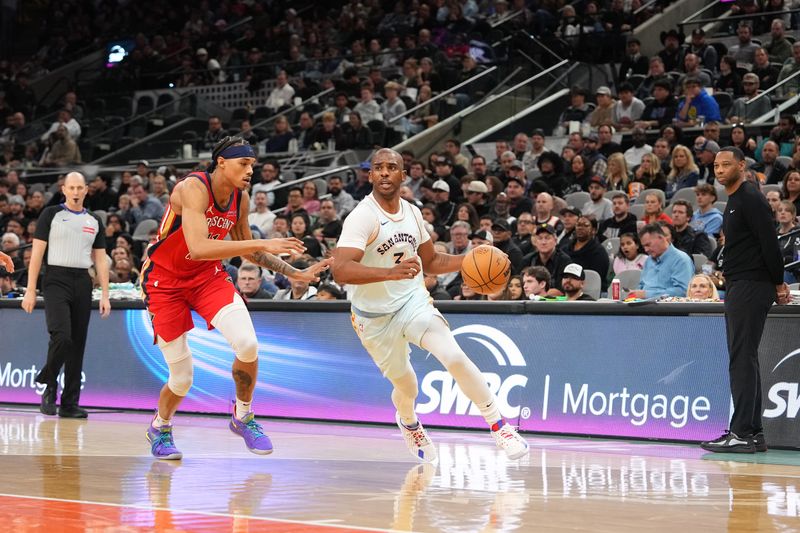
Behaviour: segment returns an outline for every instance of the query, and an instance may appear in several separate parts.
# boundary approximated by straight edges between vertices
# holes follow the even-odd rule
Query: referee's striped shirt
[[[88,268],[92,266],[92,249],[105,249],[105,229],[99,218],[93,213],[85,209],[81,211],[73,211],[69,209],[63,204],[45,208],[38,219],[34,238],[47,242],[46,261],[48,265],[72,268]]]

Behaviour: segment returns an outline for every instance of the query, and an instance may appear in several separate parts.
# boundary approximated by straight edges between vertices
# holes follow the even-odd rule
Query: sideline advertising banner
[[[550,432],[693,441],[716,437],[729,421],[730,403],[723,318],[716,316],[661,316],[557,315],[447,313],[447,318],[460,345],[479,367],[499,399],[501,414],[523,430]],[[395,419],[389,385],[360,344],[346,312],[252,312],[259,343],[260,367],[255,403],[258,414],[268,416],[390,423]],[[154,409],[159,390],[167,378],[167,367],[157,347],[152,344],[153,334],[146,310],[116,309],[106,321],[92,316],[84,367],[84,383],[81,400],[84,406]],[[0,309],[0,335],[4,339],[0,360],[0,402],[39,403],[42,387],[32,381],[46,357],[47,339],[43,310],[35,310],[33,317],[12,309]],[[208,331],[203,320],[195,316],[196,329],[190,333],[189,342],[195,366],[194,385],[180,409],[193,412],[228,413],[234,392],[230,370],[233,353],[218,331]],[[482,417],[434,357],[414,346],[410,355],[420,383],[417,411],[427,425],[485,428]],[[788,405],[790,414],[798,412],[797,383]],[[796,359],[792,359],[794,376],[798,375]]]

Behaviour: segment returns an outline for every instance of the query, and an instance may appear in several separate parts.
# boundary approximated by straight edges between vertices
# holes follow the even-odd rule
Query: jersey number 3
[[[392,255],[395,257],[395,264],[400,264],[402,260],[404,254],[402,252],[400,253],[396,253]]]

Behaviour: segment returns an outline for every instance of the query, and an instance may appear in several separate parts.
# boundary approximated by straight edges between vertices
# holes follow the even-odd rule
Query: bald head
[[[64,181],[64,185],[67,186],[74,184],[79,184],[86,185],[86,180],[83,174],[79,172],[75,171],[73,172],[69,172],[65,177]]]

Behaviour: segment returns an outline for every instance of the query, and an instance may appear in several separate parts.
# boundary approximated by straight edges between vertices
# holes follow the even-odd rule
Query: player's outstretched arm
[[[364,254],[362,249],[347,247],[337,247],[334,251],[333,275],[336,282],[340,284],[349,284],[356,285],[395,280],[410,279],[416,276],[421,270],[421,266],[417,257],[412,257],[401,261],[392,268],[371,267],[360,264]]]
[[[298,270],[273,254],[288,253],[303,253],[305,248],[301,241],[295,238],[283,238],[281,239],[265,239],[253,241],[262,244],[261,249],[249,254],[240,254],[247,260],[262,267],[282,274],[293,280],[312,282],[319,281],[319,274],[328,269],[333,261],[332,259],[326,259],[315,264],[304,270]],[[246,242],[252,240],[252,233],[248,224],[249,204],[249,197],[245,191],[242,196],[239,219],[230,232],[231,238],[237,242]]]
[[[418,249],[418,254],[422,262],[423,269],[426,273],[436,275],[459,271],[464,257],[463,255],[453,255],[437,252],[433,246],[432,241],[428,240],[420,245]]]

